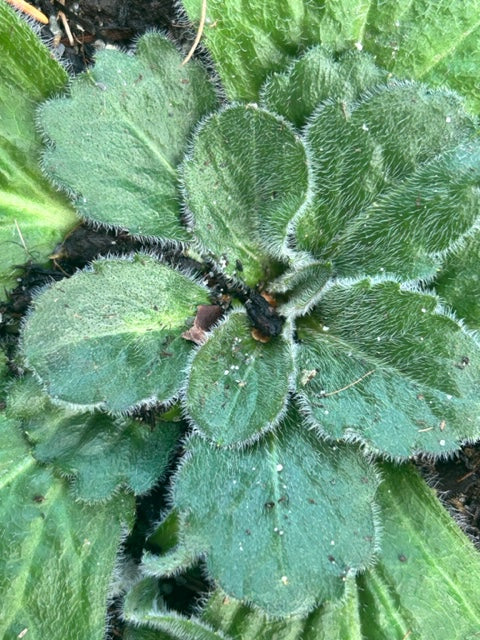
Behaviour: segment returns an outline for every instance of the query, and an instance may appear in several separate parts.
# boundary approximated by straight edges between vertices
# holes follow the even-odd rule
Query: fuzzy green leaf
[[[28,453],[17,425],[0,414],[0,518],[3,533],[0,537],[0,634],[2,638],[11,639],[27,636],[33,640],[100,640],[104,637],[108,590],[119,544],[125,532],[125,526],[131,527],[134,513],[134,498],[120,494],[107,504],[91,506],[81,505],[72,500],[67,483],[54,478],[50,470],[38,464]]]
[[[186,276],[175,271],[149,256],[140,254],[131,261],[120,259],[95,260],[91,269],[77,273],[72,278],[58,282],[37,297],[23,331],[23,349],[27,362],[44,384],[49,394],[57,400],[74,405],[106,408],[114,412],[122,412],[142,403],[167,402],[180,391],[191,344],[181,337],[187,320],[195,315],[197,305],[209,303],[205,289]]]
[[[285,410],[293,372],[292,345],[281,336],[274,338],[265,344],[254,339],[245,313],[232,313],[220,327],[216,328],[210,338],[196,353],[191,363],[185,402],[187,413],[200,431],[219,445],[232,445],[258,438],[261,433],[275,426]]]
[[[149,33],[139,41],[137,55],[133,57],[119,51],[109,50],[98,53],[95,68],[72,81],[70,97],[52,100],[42,107],[39,118],[43,131],[52,144],[45,152],[43,166],[55,182],[73,194],[75,206],[82,217],[89,220],[128,229],[131,233],[183,241],[189,238],[180,220],[180,204],[177,181],[177,167],[182,158],[188,138],[199,119],[216,106],[215,92],[203,68],[197,62],[181,67],[181,55],[168,40],[156,33]]]
[[[478,230],[450,254],[445,259],[441,270],[435,279],[435,289],[439,294],[453,309],[457,315],[467,323],[470,328],[480,330],[480,233]]]
[[[4,1],[0,4],[0,113],[0,299],[4,299],[6,290],[16,286],[16,267],[28,261],[45,262],[62,236],[76,224],[77,218],[66,199],[50,186],[38,167],[38,157],[41,145],[34,123],[34,114],[36,104],[62,89],[67,81],[67,74],[25,22]]]
[[[272,616],[305,615],[319,602],[343,595],[345,577],[365,567],[371,560],[376,544],[376,534],[374,497],[377,481],[375,470],[354,448],[343,445],[333,448],[319,441],[305,429],[298,414],[291,410],[278,433],[266,436],[259,443],[243,451],[216,448],[194,435],[186,444],[187,456],[176,477],[172,497],[181,519],[180,545],[205,552],[208,572],[228,595],[254,603]]]
[[[54,406],[35,380],[31,377],[27,377],[13,384],[9,392],[8,415],[18,419],[30,443],[34,445],[33,456],[43,464],[52,464],[61,474],[75,478],[72,484],[75,497],[88,502],[108,500],[118,488],[125,486],[137,495],[148,492],[164,474],[181,431],[180,423],[160,422],[153,431],[150,425],[130,419],[115,419],[103,413],[78,413]]]
[[[310,44],[326,43],[338,50],[361,40],[365,23],[370,6],[369,0],[326,0],[284,0],[280,3],[266,3],[262,0],[246,0],[240,4],[237,0],[208,0],[206,26],[204,33],[206,47],[213,59],[229,99],[256,100],[262,83],[270,72],[278,70],[285,66],[289,57]],[[183,0],[183,4],[191,21],[199,21],[202,0]]]
[[[356,104],[348,105],[343,101],[329,103],[317,111],[308,128],[306,140],[311,152],[317,191],[314,203],[300,219],[296,230],[297,246],[333,263],[336,272],[344,277],[361,274],[394,273],[408,280],[433,275],[438,263],[438,254],[444,252],[476,223],[480,213],[479,189],[480,181],[480,144],[470,141],[474,135],[476,121],[466,114],[458,97],[445,91],[433,91],[419,84],[393,82],[366,95]]]
[[[368,640],[403,640],[410,637],[425,640],[476,639],[480,626],[480,561],[478,553],[438,500],[434,493],[410,466],[401,467],[384,464],[382,468],[383,482],[379,491],[379,501],[382,508],[382,549],[377,566],[358,578],[362,628]]]
[[[399,76],[413,78],[423,81],[432,86],[448,86],[466,96],[469,105],[476,113],[480,113],[480,94],[478,88],[478,70],[480,63],[480,53],[478,42],[480,31],[479,8],[477,2],[452,2],[448,0],[414,0],[408,3],[398,2],[382,2],[376,0],[369,3],[370,9],[363,33],[362,41],[366,50],[374,55],[378,64]]]
[[[204,248],[212,254],[229,275],[236,275],[252,286],[272,275],[272,257],[279,259],[288,255],[287,236],[291,221],[305,204],[308,193],[308,175],[306,153],[302,142],[285,121],[254,105],[229,107],[207,119],[196,133],[191,156],[184,162],[183,173],[187,205],[193,214],[194,234]]]
[[[198,561],[199,549],[187,548],[179,543],[180,518],[178,512],[174,508],[165,514],[161,522],[156,526],[155,530],[148,538],[149,546],[153,549],[161,551],[161,556],[148,551],[143,554],[141,569],[144,575],[151,577],[165,578],[187,570],[194,565]]]
[[[274,293],[282,293],[286,294],[286,301],[280,305],[279,312],[285,316],[295,316],[302,315],[308,311],[316,302],[321,295],[324,287],[329,281],[332,275],[332,267],[331,263],[309,261],[305,263],[294,263],[293,268],[287,271],[272,282],[269,290]]]
[[[337,51],[347,48],[362,49],[374,55],[378,65],[401,77],[421,80],[437,86],[448,86],[466,96],[470,106],[478,113],[480,109],[480,93],[478,89],[478,69],[480,65],[480,51],[478,45],[480,25],[477,2],[452,2],[448,0],[412,0],[408,2],[385,2],[378,0],[286,0],[279,5],[272,2],[267,4],[262,0],[208,0],[204,42],[215,63],[228,95],[231,99],[257,100],[259,87],[269,74],[284,67],[290,56],[295,55],[310,45],[322,44],[329,45]],[[191,21],[198,22],[201,10],[201,0],[182,0]]]
[[[169,611],[158,589],[158,581],[151,578],[144,578],[135,584],[129,591],[125,599],[123,615],[127,621],[134,624],[136,629],[131,628],[127,631],[126,640],[143,640],[165,638],[174,638],[182,640],[228,640],[229,637],[222,633],[217,633],[203,621],[195,617],[186,618],[173,611]],[[157,633],[149,634],[148,630],[162,631],[161,636]]]
[[[361,631],[357,592],[353,580],[347,580],[345,597],[340,601],[329,602],[313,611],[306,617],[291,617],[286,620],[273,620],[257,609],[249,607],[235,599],[227,597],[219,590],[215,591],[207,602],[201,618],[215,629],[227,633],[234,638],[240,638],[244,640],[363,640],[364,636]]]
[[[328,99],[339,99],[349,102],[356,99],[367,89],[384,82],[387,77],[387,72],[378,68],[371,57],[356,51],[348,51],[339,57],[334,57],[332,50],[325,47],[318,46],[310,48],[300,59],[294,61],[286,71],[272,74],[262,88],[261,99],[267,108],[282,115],[298,127],[302,127],[320,103]]]
[[[359,439],[371,449],[396,458],[408,457],[419,451],[440,455],[456,450],[464,440],[478,439],[480,432],[478,385],[480,381],[480,347],[473,337],[439,308],[437,297],[406,288],[395,282],[374,282],[366,280],[353,285],[341,284],[333,285],[325,294],[311,315],[298,320],[298,335],[300,342],[297,353],[298,380],[297,387],[312,422],[322,433],[333,438]]]

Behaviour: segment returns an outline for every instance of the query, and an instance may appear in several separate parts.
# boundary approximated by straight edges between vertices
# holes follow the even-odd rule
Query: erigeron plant
[[[444,458],[478,435],[478,343],[435,292],[440,292],[460,316],[477,328],[478,123],[455,93],[396,78],[360,51],[359,37],[390,70],[436,83],[443,66],[475,111],[477,98],[468,81],[474,56],[469,48],[471,9],[462,3],[441,42],[448,56],[438,56],[439,4],[434,4],[435,21],[428,21],[428,5],[399,6],[401,25],[393,7],[371,8],[357,36],[357,16],[350,2],[338,33],[339,5],[292,2],[269,6],[210,0],[205,40],[232,104],[222,102],[199,63],[184,64],[173,46],[154,33],[141,40],[135,58],[112,50],[99,54],[96,67],[72,82],[68,98],[56,98],[40,109],[38,126],[48,146],[43,159],[45,173],[68,194],[81,216],[95,224],[128,230],[144,241],[145,251],[125,257],[109,256],[38,294],[26,324],[15,368],[28,365],[32,372],[14,380],[0,351],[0,632],[4,636],[80,640],[102,638],[108,597],[129,586],[129,547],[117,561],[116,584],[108,586],[122,537],[135,526],[131,541],[142,539],[142,513],[134,514],[134,497],[167,485],[170,507],[146,542],[147,551],[123,602],[124,640],[158,640],[165,637],[257,640],[382,639],[470,637],[478,631],[479,556],[407,461],[415,453]],[[16,251],[2,258],[1,280],[13,287],[18,254],[41,260],[74,218],[66,199],[43,183],[35,167],[37,143],[31,118],[35,101],[62,88],[66,75],[6,5],[0,2],[0,56],[19,43],[0,70],[1,105],[0,242]],[[169,611],[163,598],[169,587],[166,580],[199,560],[215,588],[190,619]],[[185,6],[195,20],[195,0],[185,0]],[[336,43],[334,48],[304,45],[320,41]]]
[[[273,75],[262,88],[260,104],[221,104],[201,64],[181,65],[181,56],[167,40],[153,32],[140,40],[135,58],[113,50],[99,54],[95,68],[72,82],[69,96],[48,101],[37,116],[47,143],[42,166],[57,186],[67,191],[83,219],[158,241],[156,252],[98,259],[87,269],[44,290],[36,298],[22,331],[22,355],[56,406],[126,416],[140,409],[180,404],[192,431],[183,444],[185,452],[172,483],[171,506],[179,518],[179,544],[166,557],[145,556],[145,573],[165,576],[204,556],[209,576],[229,595],[257,605],[272,616],[305,615],[321,602],[342,597],[346,578],[373,564],[380,545],[381,516],[374,500],[379,478],[373,460],[375,456],[401,461],[419,453],[444,457],[479,436],[479,344],[427,286],[449,251],[470,236],[479,218],[480,146],[476,138],[477,123],[454,92],[396,79],[377,68],[370,57],[355,51],[336,57],[327,48],[313,47],[285,71]],[[166,245],[197,259],[198,269],[186,273],[161,256]],[[203,327],[200,316],[215,314]]]

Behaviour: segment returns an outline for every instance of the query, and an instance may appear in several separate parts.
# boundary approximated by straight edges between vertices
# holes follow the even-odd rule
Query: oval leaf
[[[231,314],[223,324],[214,330],[209,340],[196,352],[191,364],[185,400],[185,405],[189,416],[200,431],[219,445],[239,444],[259,437],[261,433],[273,427],[284,413],[293,375],[293,361],[292,348],[288,341],[281,336],[264,343],[255,340],[245,314],[240,312]]]
[[[33,310],[23,329],[23,350],[29,367],[33,369],[54,399],[81,407],[102,407],[114,412],[122,412],[142,403],[167,402],[178,392],[183,383],[185,367],[192,344],[180,337],[187,320],[195,315],[197,305],[206,304],[208,299],[205,289],[188,278],[146,255],[138,255],[131,261],[122,259],[100,260],[93,263],[92,270],[77,273],[72,278],[58,282],[35,298]]]
[[[473,140],[476,125],[474,119],[466,114],[458,96],[446,91],[433,91],[419,84],[393,82],[366,95],[357,103],[349,106],[343,101],[329,103],[317,110],[307,131],[306,142],[311,151],[317,193],[313,204],[300,219],[296,231],[298,248],[312,252],[318,258],[331,260],[339,276],[350,276],[394,273],[406,279],[416,279],[434,274],[438,261],[438,254],[446,251],[476,224],[480,211],[479,191],[480,179],[480,145]]]
[[[298,335],[300,342],[297,353],[298,380],[297,387],[312,423],[324,434],[333,438],[358,439],[367,444],[368,448],[396,458],[406,458],[420,451],[442,456],[456,450],[464,440],[477,439],[480,434],[479,401],[478,390],[480,379],[480,347],[471,335],[438,307],[438,299],[434,296],[406,289],[394,282],[373,283],[366,280],[353,285],[334,284],[325,294],[311,315],[298,320]]]
[[[152,236],[184,241],[189,237],[180,220],[180,205],[177,187],[177,167],[184,153],[187,139],[198,120],[216,106],[215,92],[204,70],[196,61],[181,67],[181,56],[172,44],[159,34],[149,33],[139,41],[137,55],[133,57],[116,50],[106,50],[98,54],[94,69],[73,80],[71,87],[71,97],[52,100],[40,108],[39,119],[42,129],[52,144],[45,152],[43,166],[55,183],[73,194],[75,206],[82,217],[100,223],[124,228],[137,235]]]
[[[306,152],[302,142],[285,121],[253,105],[229,107],[205,121],[195,137],[191,156],[184,162],[183,173],[187,204],[193,214],[195,236],[212,254],[229,275],[237,275],[250,285],[254,285],[272,274],[274,259],[288,256],[287,237],[291,221],[305,204],[308,193],[308,174]]]
[[[376,544],[375,508],[374,501],[377,479],[374,468],[354,448],[344,445],[333,447],[319,441],[305,428],[296,412],[292,409],[278,433],[269,435],[252,447],[243,449],[220,449],[210,446],[203,438],[191,437],[186,446],[188,456],[178,472],[173,490],[173,502],[181,517],[180,538],[183,546],[204,549],[208,571],[227,594],[255,604],[272,616],[305,615],[318,602],[343,595],[346,576],[364,568],[371,560]]]

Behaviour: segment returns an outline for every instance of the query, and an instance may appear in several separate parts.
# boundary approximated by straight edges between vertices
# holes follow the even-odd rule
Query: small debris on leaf
[[[199,305],[197,308],[197,312],[193,326],[182,334],[182,337],[187,340],[191,341],[198,345],[203,344],[207,338],[207,334],[210,329],[222,315],[224,311],[219,305]]]

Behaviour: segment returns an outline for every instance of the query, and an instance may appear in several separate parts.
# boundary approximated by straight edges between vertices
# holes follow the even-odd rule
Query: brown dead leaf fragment
[[[197,308],[197,312],[193,326],[182,334],[182,337],[187,340],[191,341],[198,345],[203,344],[206,340],[206,334],[222,315],[224,311],[219,305],[199,305]]]

